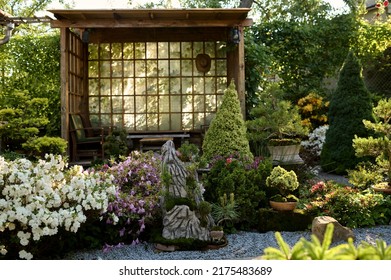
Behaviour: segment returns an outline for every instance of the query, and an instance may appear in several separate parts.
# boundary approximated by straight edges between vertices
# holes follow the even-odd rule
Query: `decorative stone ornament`
[[[205,227],[201,226],[199,215],[196,210],[192,210],[186,205],[176,205],[168,211],[165,208],[164,197],[162,197],[163,217],[163,229],[162,236],[167,239],[188,238],[196,239],[204,241],[210,241],[209,227],[214,223],[212,218],[210,217]],[[169,196],[173,198],[188,198],[194,200],[195,204],[197,205],[203,200],[201,186],[198,182],[198,178],[196,177],[197,183],[197,187],[193,190],[187,189],[186,183],[188,176],[197,176],[196,175],[190,174],[185,165],[177,156],[173,141],[169,140],[162,146],[162,158],[163,170],[166,170],[169,174],[171,178],[169,185],[164,187]]]
[[[211,67],[211,59],[209,55],[205,54],[198,54],[196,57],[196,67],[199,72],[205,73],[209,71]]]

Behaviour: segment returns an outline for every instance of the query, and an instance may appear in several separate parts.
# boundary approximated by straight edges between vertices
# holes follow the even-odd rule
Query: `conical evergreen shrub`
[[[372,120],[372,103],[370,94],[365,85],[362,76],[362,67],[360,62],[354,54],[350,51],[341,70],[336,90],[332,96],[330,103],[328,115],[329,123],[329,128],[326,134],[326,139],[321,154],[321,165],[323,170],[329,172],[333,172],[337,174],[346,174],[347,170],[352,169],[356,166],[359,160],[355,155],[355,151],[353,147],[353,141],[355,134],[359,137],[365,137],[369,135],[363,123],[363,119]]]
[[[226,157],[238,152],[241,156],[248,157],[251,161],[253,156],[250,150],[249,143],[246,134],[246,126],[241,111],[240,104],[234,82],[232,82],[226,90],[223,97],[221,106],[218,109],[215,118],[211,121],[210,126],[205,135],[202,147],[202,161],[208,162],[215,156],[222,156]]]

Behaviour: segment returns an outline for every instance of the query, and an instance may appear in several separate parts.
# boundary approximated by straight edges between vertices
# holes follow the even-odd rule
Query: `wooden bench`
[[[145,150],[160,150],[161,146],[166,142],[169,140],[180,139],[181,143],[182,144],[183,144],[185,139],[190,137],[190,134],[185,132],[164,132],[160,133],[145,133],[141,134],[133,133],[135,134],[130,134],[126,137],[130,140],[139,139],[140,149],[141,153]]]
[[[150,137],[146,138],[141,138],[139,142],[140,144],[140,151],[142,152],[145,150],[143,149],[150,150],[160,150],[161,146],[166,142],[170,140],[172,141],[175,139],[172,137]]]

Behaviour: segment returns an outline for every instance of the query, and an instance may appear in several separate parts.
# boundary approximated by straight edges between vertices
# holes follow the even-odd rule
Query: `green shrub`
[[[259,211],[259,220],[257,228],[258,232],[279,231],[303,231],[308,229],[311,225],[314,216],[306,212],[301,209],[296,209],[292,211],[278,211],[268,208],[260,208]]]
[[[224,94],[221,106],[218,109],[215,118],[211,121],[210,126],[205,135],[202,147],[202,156],[201,161],[209,162],[214,156],[223,156],[227,157],[233,153],[237,152],[243,156],[246,156],[252,159],[253,156],[250,150],[249,143],[246,134],[246,127],[243,116],[241,111],[240,104],[235,87],[235,85],[232,81],[230,85],[226,90]]]
[[[288,195],[292,195],[292,191],[293,192],[299,187],[299,183],[296,174],[293,170],[288,171],[282,167],[280,166],[275,166],[272,171],[270,175],[266,178],[266,185],[268,188],[272,188],[278,191],[280,195],[286,198],[287,198]]]
[[[354,149],[352,145],[354,136],[365,137],[369,135],[363,123],[363,119],[372,120],[372,106],[370,94],[365,85],[361,74],[362,68],[360,62],[351,52],[347,58],[341,71],[336,91],[332,96],[328,114],[329,124],[329,128],[326,133],[326,140],[323,146],[320,157],[322,169],[329,172],[334,172],[338,174],[346,174],[347,170],[354,168],[360,160],[356,157]]]
[[[223,228],[232,227],[233,225],[237,220],[239,216],[236,202],[233,193],[231,193],[228,198],[227,194],[224,194],[220,199],[219,203],[216,203],[212,204],[212,217],[213,217],[215,221],[217,226],[222,226]]]
[[[366,138],[354,136],[353,144],[357,157],[369,156],[376,159],[377,173],[383,174],[384,180],[388,183],[388,187],[391,188],[391,126],[390,122],[391,118],[391,99],[382,99],[375,108],[372,109],[377,122],[372,122],[369,120],[363,120],[363,123],[366,128],[376,133],[376,137],[371,136]],[[380,179],[376,184],[383,181]]]
[[[370,162],[363,162],[358,164],[354,170],[348,170],[348,174],[349,182],[357,188],[364,190],[371,187],[371,186],[380,182],[384,179],[382,170],[376,165]]]
[[[178,149],[178,157],[184,162],[198,162],[199,160],[199,154],[200,152],[198,146],[192,143],[186,142],[185,141]]]
[[[258,157],[251,163],[237,155],[226,158],[224,157],[216,157],[212,162],[211,170],[204,176],[203,181],[205,189],[204,198],[211,203],[220,204],[220,198],[225,195],[228,197],[233,193],[235,198],[235,202],[239,216],[236,226],[244,228],[255,228],[258,222],[258,209],[260,204],[266,203],[265,186],[266,177],[270,174],[272,167],[270,160],[262,160]]]
[[[265,90],[260,93],[260,103],[250,111],[250,119],[246,123],[248,131],[247,133],[249,140],[253,143],[257,143],[260,145],[266,141],[269,144],[278,145],[279,142],[290,144],[300,142],[300,139],[308,135],[308,129],[302,125],[302,120],[297,106],[293,105],[290,101],[284,99],[284,93],[280,88],[278,84],[274,83],[268,86]]]
[[[109,135],[105,137],[105,140],[103,146],[104,151],[106,155],[111,157],[115,159],[119,159],[120,156],[127,156],[128,154],[127,137],[127,133],[125,129],[115,128]]]
[[[16,92],[12,93],[12,97],[6,98],[6,100],[1,100],[0,105],[0,120],[2,124],[0,127],[0,136],[2,139],[2,146],[9,150],[13,150],[14,151],[22,148],[22,144],[31,138],[36,137],[43,133],[45,129],[45,126],[49,124],[49,120],[47,116],[48,99],[44,98],[33,98],[26,92]]]
[[[64,155],[66,151],[68,142],[64,139],[59,137],[52,137],[45,136],[41,137],[37,137],[31,138],[21,145],[26,150],[28,154],[38,157],[43,158],[45,154],[53,154]]]

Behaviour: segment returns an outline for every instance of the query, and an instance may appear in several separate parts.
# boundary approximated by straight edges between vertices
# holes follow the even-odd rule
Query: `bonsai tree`
[[[384,187],[391,188],[391,99],[382,99],[373,110],[376,121],[363,120],[363,123],[366,128],[375,132],[375,137],[371,136],[366,138],[355,136],[353,143],[353,147],[358,157],[371,156],[376,158],[376,164],[378,167],[376,171],[384,175],[385,182]]]
[[[356,135],[359,137],[368,137],[368,132],[363,123],[363,119],[372,120],[372,106],[370,94],[365,85],[362,76],[362,68],[360,62],[352,52],[350,52],[341,70],[337,87],[335,92],[331,98],[330,103],[328,116],[329,122],[329,128],[326,133],[326,139],[322,149],[320,157],[322,169],[327,172],[334,172],[337,174],[345,174],[347,170],[352,169],[361,161],[356,157],[353,145],[353,139]]]
[[[296,144],[300,143],[302,137],[306,136],[309,131],[302,123],[301,115],[299,113],[298,107],[287,100],[282,99],[284,94],[277,83],[271,83],[264,91],[260,93],[260,103],[250,111],[250,116],[251,120],[247,121],[248,137],[250,141],[266,143],[270,145],[279,145]]]
[[[184,162],[198,162],[199,158],[199,150],[198,146],[192,143],[186,142],[185,141],[177,150],[177,154],[179,158],[180,159]]]
[[[247,157],[252,160],[253,156],[250,150],[249,143],[246,134],[246,125],[241,111],[240,104],[233,80],[230,85],[226,90],[224,94],[221,106],[218,109],[215,118],[211,121],[210,126],[205,135],[202,147],[203,154],[201,160],[203,162],[209,162],[214,156],[222,156],[227,157],[235,153],[239,153],[242,157]]]
[[[293,170],[289,171],[280,166],[275,166],[272,171],[270,175],[266,178],[266,186],[278,192],[278,194],[271,197],[271,201],[297,201],[298,199],[292,194],[299,186],[299,184],[296,173]]]

